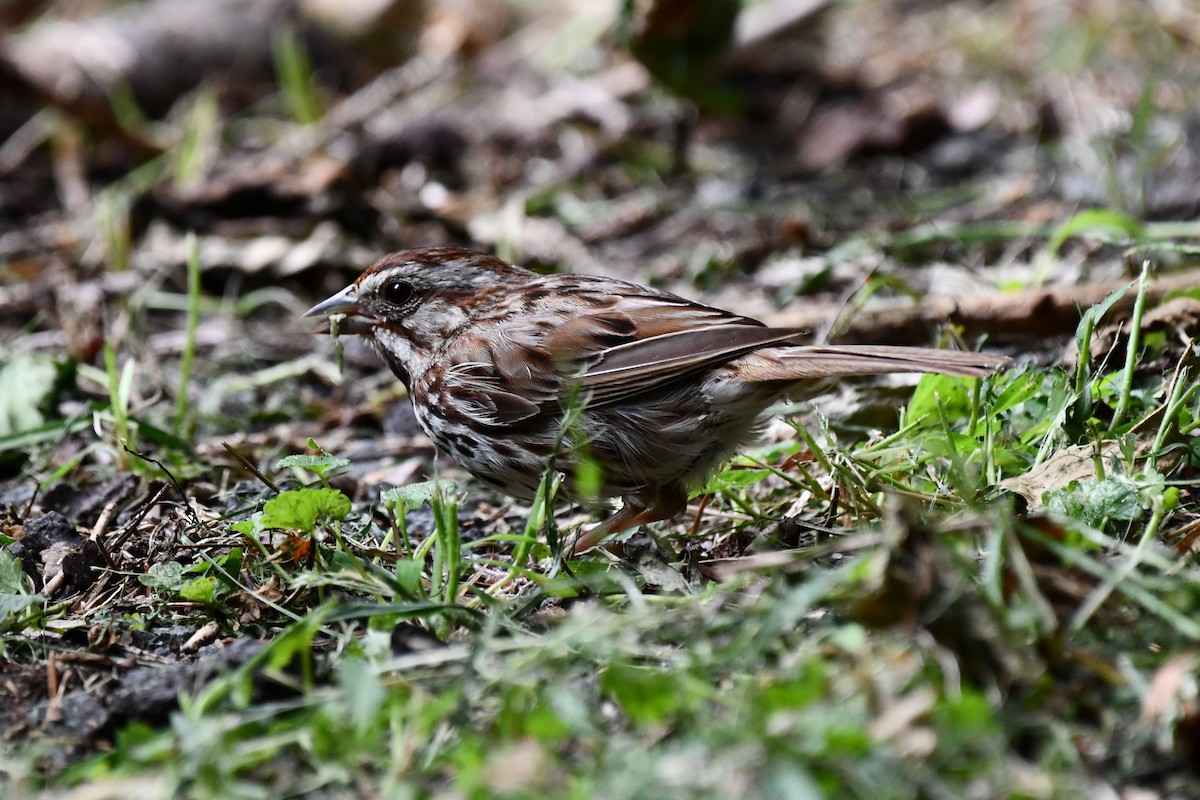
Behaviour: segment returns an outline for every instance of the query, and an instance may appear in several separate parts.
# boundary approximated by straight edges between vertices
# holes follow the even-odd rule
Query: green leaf
[[[196,452],[191,443],[180,437],[147,421],[141,417],[132,415],[128,418],[137,422],[139,439],[155,443],[179,452],[195,456]]]
[[[7,387],[0,394],[0,436],[38,428],[47,422],[43,409],[53,392],[60,373],[60,367],[53,361],[34,354],[17,354],[0,367],[0,386]]]
[[[523,722],[524,729],[527,734],[544,742],[557,743],[571,733],[571,727],[547,702],[539,700],[527,713]]]
[[[265,529],[299,530],[309,534],[313,531],[318,519],[341,520],[349,514],[351,509],[350,499],[339,490],[327,488],[290,490],[284,491],[264,504],[260,526]]]
[[[939,398],[947,416],[952,419],[968,416],[970,411],[970,388],[974,379],[947,375],[929,374],[922,376],[914,392],[906,414],[906,419],[911,422],[925,419],[931,416],[937,419]]]
[[[252,535],[256,533],[260,530],[259,523],[261,519],[261,513],[254,515],[251,519],[243,520],[229,525],[232,531],[246,535]]]
[[[431,500],[434,495],[439,492],[450,494],[456,490],[457,485],[454,481],[446,479],[439,479],[392,488],[382,493],[380,499],[386,505],[395,506],[401,513],[418,508]]]
[[[28,582],[24,574],[20,561],[9,553],[0,550],[0,627],[3,627],[6,618],[43,599],[39,596],[30,592]]]
[[[662,722],[681,707],[680,675],[650,667],[631,665],[615,660],[605,671],[601,679],[601,686],[621,707],[627,716],[636,723],[652,725]]]
[[[0,593],[0,629],[6,626],[8,617],[15,615],[31,605],[36,603],[42,598],[34,594],[16,594]]]
[[[1144,237],[1145,231],[1144,226],[1135,218],[1115,211],[1099,209],[1091,209],[1078,212],[1056,229],[1047,242],[1047,251],[1055,255],[1068,238],[1086,233],[1136,239]]]
[[[89,428],[92,423],[90,414],[86,416],[77,416],[71,419],[52,422],[38,427],[10,434],[0,435],[0,453],[12,451],[26,451],[43,442],[61,440],[70,435]]]
[[[13,555],[4,551],[0,551],[0,592],[7,593],[28,593],[28,585],[20,561]]]
[[[200,577],[187,582],[179,588],[179,595],[182,599],[190,601],[208,603],[212,602],[217,585],[216,577]]]
[[[724,491],[744,489],[765,479],[773,474],[769,469],[755,469],[727,468],[718,473],[711,478],[699,494],[715,493]]]
[[[1076,334],[1076,346],[1082,352],[1085,345],[1084,338],[1088,331],[1099,326],[1099,322],[1106,315],[1113,305],[1132,289],[1137,281],[1132,281],[1110,292],[1100,303],[1090,307],[1083,313]]]
[[[159,563],[151,565],[145,574],[138,576],[139,582],[146,586],[163,588],[172,591],[178,590],[184,583],[183,574],[184,570],[183,565],[176,561],[170,561],[165,563]]]
[[[1139,487],[1126,476],[1114,475],[1101,480],[1073,481],[1063,488],[1047,494],[1046,505],[1049,510],[1069,519],[1082,521],[1095,528],[1102,528],[1106,522],[1130,522],[1140,518],[1146,509]]]
[[[980,447],[978,441],[970,436],[951,431],[948,436],[940,435],[924,435],[919,440],[922,448],[930,454],[938,457],[949,458],[958,455],[969,453]]]
[[[999,393],[989,407],[989,416],[993,418],[1023,403],[1036,395],[1042,386],[1046,377],[1045,373],[1032,371],[1015,376]]]
[[[277,469],[284,469],[297,467],[306,469],[323,476],[326,472],[343,467],[349,464],[351,460],[326,454],[293,454],[280,459],[276,465]]]
[[[368,730],[375,722],[386,699],[387,691],[369,663],[356,658],[344,658],[338,668],[338,679],[346,705],[346,710],[353,725],[360,732]]]
[[[395,565],[395,576],[403,591],[410,596],[416,596],[420,588],[420,581],[424,566],[423,562],[411,559],[399,559]]]

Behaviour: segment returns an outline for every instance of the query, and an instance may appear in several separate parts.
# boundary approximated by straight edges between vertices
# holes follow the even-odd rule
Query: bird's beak
[[[305,312],[304,317],[327,316],[334,314],[344,314],[350,316],[356,315],[359,311],[355,285],[351,284],[336,294],[315,305]]]
[[[368,332],[372,326],[370,322],[360,317],[360,308],[357,301],[356,286],[351,284],[339,292],[314,306],[304,313],[303,317],[330,317],[336,315],[343,315],[347,318],[338,324],[339,333],[358,334]],[[329,333],[330,329],[329,324],[323,324],[314,332]]]

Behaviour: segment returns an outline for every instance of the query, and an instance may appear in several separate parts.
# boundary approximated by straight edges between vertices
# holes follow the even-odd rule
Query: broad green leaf
[[[351,512],[351,500],[339,490],[326,488],[289,490],[284,491],[264,504],[260,526],[264,529],[299,530],[309,534],[313,531],[318,519],[341,520]]]
[[[187,582],[180,587],[178,593],[181,598],[188,601],[208,603],[212,601],[217,584],[216,577],[200,577]]]
[[[974,379],[940,374],[926,374],[920,380],[909,403],[906,419],[910,422],[922,420],[930,416],[937,416],[939,398],[947,416],[952,419],[968,416],[970,408],[970,388]]]

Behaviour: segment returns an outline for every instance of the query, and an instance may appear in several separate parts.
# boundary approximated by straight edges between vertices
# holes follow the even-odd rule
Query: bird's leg
[[[660,513],[654,509],[645,509],[627,504],[604,521],[582,528],[573,543],[568,542],[567,554],[574,556],[580,555],[596,547],[609,537],[638,526],[664,519],[673,515]]]
[[[569,539],[566,544],[566,554],[572,556],[578,556],[594,548],[611,536],[642,525],[671,518],[686,508],[687,500],[686,492],[681,489],[665,489],[659,491],[654,498],[654,502],[647,504],[643,498],[626,498],[622,508],[605,520],[592,526],[583,528],[571,543]]]

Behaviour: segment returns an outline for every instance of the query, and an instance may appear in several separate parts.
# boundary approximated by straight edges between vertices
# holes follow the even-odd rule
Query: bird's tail
[[[771,372],[779,372],[769,377],[774,380],[799,380],[813,378],[910,372],[935,373],[964,376],[983,376],[992,374],[1011,363],[1011,358],[972,352],[913,347],[880,345],[858,345],[798,346],[773,349],[778,358]]]

